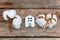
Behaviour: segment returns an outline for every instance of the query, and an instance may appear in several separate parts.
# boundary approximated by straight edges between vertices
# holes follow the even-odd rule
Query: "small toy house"
[[[34,17],[30,15],[29,14],[26,18],[25,16],[25,27],[34,27],[35,23],[34,22]]]

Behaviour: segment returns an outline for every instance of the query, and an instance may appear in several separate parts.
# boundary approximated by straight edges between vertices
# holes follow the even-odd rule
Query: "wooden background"
[[[60,0],[0,0],[0,8],[30,8],[28,9],[33,8],[60,8]]]
[[[55,38],[60,38],[60,0],[0,0],[0,36],[1,40],[4,40],[1,38],[13,38],[17,37],[18,38],[22,38],[20,39],[5,39],[8,40],[49,40],[48,38],[52,38],[54,39],[49,39],[52,40],[58,40]],[[49,29],[43,29],[39,28],[39,26],[35,23],[36,24],[34,28],[25,28],[24,24],[25,26],[24,22],[24,18],[28,15],[31,15],[35,17],[39,14],[41,13],[53,13],[57,15],[58,19],[57,25],[52,29],[51,30]],[[15,9],[17,11],[17,15],[18,14],[22,17],[23,21],[22,26],[20,30],[17,30],[13,29],[13,33],[11,35],[10,33],[7,25],[9,24],[6,24],[3,20],[2,16],[2,12],[5,10],[10,10],[11,9]],[[44,39],[42,39],[43,37]],[[25,39],[25,38],[26,38],[27,39]],[[39,39],[37,39],[37,38],[38,38]],[[45,39],[45,38],[46,38],[47,39]]]

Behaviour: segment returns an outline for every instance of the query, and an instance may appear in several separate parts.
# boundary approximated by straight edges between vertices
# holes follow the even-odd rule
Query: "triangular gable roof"
[[[28,18],[29,17],[30,18],[31,17],[35,18],[31,15],[29,15],[25,17]]]

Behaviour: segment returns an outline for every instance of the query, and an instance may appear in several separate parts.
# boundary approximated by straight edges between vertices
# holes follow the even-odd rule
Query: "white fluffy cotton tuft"
[[[7,16],[9,12],[10,11],[4,11],[2,17],[3,15],[3,18],[4,20],[8,20]]]
[[[13,17],[16,16],[16,10],[9,10],[8,16],[11,18],[15,18]]]
[[[45,17],[45,15],[43,14],[39,15],[36,17],[36,22],[39,26],[43,28],[43,27],[46,23],[45,19],[44,19]],[[40,16],[44,17],[44,18],[40,18],[38,17],[42,17]]]
[[[16,10],[7,10],[3,12],[3,16],[2,14],[4,20],[8,20],[7,15],[11,18],[13,18],[16,14]]]
[[[51,16],[53,15],[49,13],[48,15],[47,13],[47,19],[51,18],[51,17],[54,18],[50,20],[52,21],[48,24],[48,26],[51,30],[57,23],[57,17],[54,13],[53,16],[53,17]]]
[[[42,15],[42,14],[39,15],[36,17],[36,22],[39,26],[43,28],[43,27],[48,27],[48,28],[52,29],[56,24],[57,23],[57,16],[55,14],[53,14],[53,17],[51,13],[48,14],[46,14],[46,18],[45,18],[45,14]],[[49,18],[53,18],[53,19],[51,19],[51,23]],[[39,18],[40,16],[41,18]],[[49,22],[47,23],[47,21]],[[48,20],[49,19],[49,21]],[[41,16],[42,16],[42,17]],[[43,17],[43,18],[42,18]]]
[[[22,18],[18,15],[14,16],[17,17],[13,19],[12,23],[12,27],[16,29],[20,29],[21,28]]]

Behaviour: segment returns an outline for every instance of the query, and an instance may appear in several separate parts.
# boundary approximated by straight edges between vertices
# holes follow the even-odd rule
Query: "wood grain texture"
[[[60,0],[0,0],[0,8],[60,8]]]
[[[0,38],[0,40],[60,40],[60,38]]]
[[[32,36],[33,37],[33,36],[52,36],[53,37],[53,36],[60,37],[60,10],[56,10],[56,9],[16,9],[18,15],[20,15],[22,18],[23,20],[22,26],[20,30],[15,30],[15,29],[13,29],[13,33],[11,35],[8,28],[8,24],[6,24],[5,22],[0,22],[0,36]],[[41,29],[41,28],[39,28],[39,26],[36,23],[34,28],[25,28],[24,19],[27,15],[31,15],[33,16],[36,17],[38,14],[40,14],[40,13],[53,13],[57,15],[58,19],[57,25],[53,29],[50,30],[50,29]],[[1,9],[0,14],[2,14],[2,13],[4,10],[8,10],[8,9]],[[0,18],[3,19],[3,18]],[[2,16],[1,17],[2,17]]]

